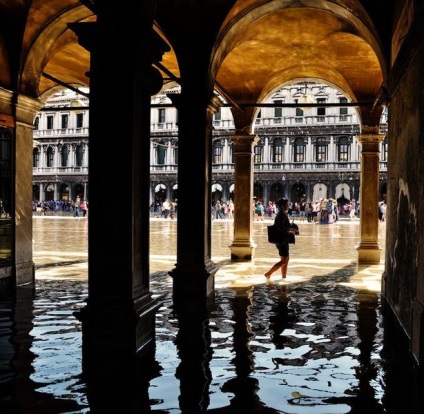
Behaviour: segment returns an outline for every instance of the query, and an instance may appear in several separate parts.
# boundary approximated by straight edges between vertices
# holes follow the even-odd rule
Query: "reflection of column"
[[[358,345],[359,352],[358,359],[359,365],[356,369],[356,376],[358,380],[358,390],[356,394],[356,398],[352,399],[352,412],[369,412],[376,413],[381,412],[381,404],[377,401],[372,383],[376,379],[378,370],[371,358],[373,351],[375,340],[375,336],[378,330],[377,325],[377,314],[378,298],[376,293],[365,291],[359,291],[357,297],[359,303],[357,309],[357,314],[358,322],[357,329],[358,337],[360,341]]]
[[[33,338],[30,334],[33,327],[34,311],[34,290],[27,287],[18,287],[14,298],[9,298],[10,302],[4,299],[2,301],[2,308],[11,312],[2,312],[2,367],[9,367],[8,370],[11,375],[2,377],[2,403],[5,402],[5,406],[2,405],[2,412],[20,412],[14,404],[22,404],[21,409],[24,402],[33,401],[37,401],[37,392],[35,389],[36,385],[31,378],[33,371],[34,354],[31,350],[33,343]],[[8,411],[7,401],[11,403],[10,411]]]
[[[179,400],[180,408],[182,413],[198,413],[205,412],[209,404],[209,385],[211,381],[211,374],[209,366],[209,362],[212,354],[211,347],[211,336],[206,317],[202,316],[202,312],[197,308],[185,309],[184,313],[178,312],[178,333],[175,341],[178,351],[178,355],[181,361],[176,371],[176,376],[180,381],[180,393]]]
[[[231,304],[233,310],[234,332],[233,339],[235,356],[231,361],[234,365],[236,377],[229,380],[222,385],[222,391],[233,393],[234,397],[231,400],[229,409],[234,413],[259,412],[264,408],[264,404],[260,400],[258,394],[259,387],[258,380],[250,376],[254,369],[254,355],[250,347],[250,342],[253,336],[249,326],[249,317],[251,301],[246,291],[237,290],[234,298]]]
[[[232,137],[234,147],[235,169],[234,167],[235,189],[235,198],[234,202],[235,206],[234,223],[234,238],[230,247],[231,251],[231,259],[236,261],[251,260],[254,255],[254,251],[256,246],[252,239],[252,211],[253,189],[253,148],[258,138],[252,135],[236,135]]]
[[[380,255],[381,249],[378,243],[378,214],[379,170],[379,147],[380,143],[385,136],[377,133],[364,133],[358,136],[359,141],[362,145],[361,158],[361,169],[360,208],[361,212],[360,217],[360,242],[357,247],[358,255],[358,263],[363,264],[378,264],[380,261]]]

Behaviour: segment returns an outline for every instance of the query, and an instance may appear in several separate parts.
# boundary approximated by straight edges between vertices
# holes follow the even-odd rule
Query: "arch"
[[[33,42],[24,45],[24,51],[25,60],[23,67],[21,82],[21,91],[29,96],[38,97],[56,84],[52,81],[40,75],[44,73],[56,73],[55,68],[61,68],[61,81],[64,83],[88,86],[89,82],[85,74],[88,68],[89,52],[79,45],[75,34],[68,28],[68,22],[95,21],[95,16],[88,8],[80,4],[61,10],[62,6],[50,1],[49,5],[51,16],[36,38],[27,28],[26,38]],[[29,11],[29,18],[36,18],[31,14],[39,14],[39,10],[35,7]],[[79,63],[75,61],[74,56],[78,56]]]
[[[305,195],[306,191],[305,186],[304,184],[300,182],[296,182],[291,186],[290,197],[290,201],[294,203],[298,203],[304,200],[306,196]]]
[[[217,183],[213,183],[215,184],[212,184],[211,189],[212,192],[218,191],[222,192],[223,188],[221,184]]]
[[[49,183],[45,185],[44,190],[45,194],[44,199],[46,201],[51,201],[55,199],[54,196],[54,191],[55,189],[54,184],[50,183]]]
[[[159,192],[160,190],[164,190],[166,189],[166,185],[162,183],[159,183],[159,184],[155,186],[155,193]]]
[[[316,184],[315,184],[313,188],[313,195],[312,197],[313,201],[317,201],[319,200],[328,198],[327,195],[327,190],[328,190],[326,185],[320,182]]]

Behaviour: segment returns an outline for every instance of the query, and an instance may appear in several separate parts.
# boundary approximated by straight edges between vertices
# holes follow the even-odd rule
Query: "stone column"
[[[92,23],[79,23],[68,25],[76,32],[80,44],[91,52],[90,73],[90,175],[89,266],[88,272],[89,286],[87,305],[77,316],[82,320],[83,344],[83,363],[89,364],[101,355],[107,355],[118,364],[120,357],[144,353],[152,349],[154,343],[155,315],[160,304],[152,298],[149,288],[149,206],[150,172],[150,97],[161,89],[163,80],[158,70],[153,68],[151,64],[161,60],[163,52],[170,49],[153,29],[152,3],[146,2],[114,1],[96,4],[97,21]],[[104,208],[104,182],[112,188],[120,188],[120,198],[125,205],[117,220],[110,220],[110,211]],[[120,121],[119,129],[110,128],[103,115],[109,112],[110,96],[119,96],[124,104],[114,106],[114,117]],[[104,169],[110,162],[110,147],[114,149],[115,169]]]
[[[378,264],[380,260],[381,249],[378,243],[378,204],[379,182],[379,152],[380,142],[384,139],[384,135],[378,133],[378,128],[368,128],[364,127],[362,134],[357,137],[362,146],[361,157],[361,176],[360,180],[361,184],[360,191],[360,242],[357,246],[358,256],[358,264]]]
[[[204,89],[190,82],[185,89],[184,82],[180,95],[170,94],[170,98],[179,111],[178,145],[179,149],[178,176],[178,196],[177,247],[177,260],[175,269],[170,272],[173,279],[174,302],[177,307],[185,306],[191,301],[195,301],[201,310],[206,303],[206,298],[212,294],[214,289],[214,275],[218,269],[211,259],[211,193],[212,171],[211,155],[212,149],[212,123],[213,115],[219,108],[221,104],[218,98],[212,95],[207,99]],[[196,215],[203,218],[197,220],[198,226],[193,226],[193,202],[196,206]]]
[[[23,95],[17,95],[5,90],[0,90],[0,125],[7,128],[12,136],[14,152],[10,153],[10,170],[2,171],[3,177],[10,176],[10,203],[8,207],[10,216],[12,251],[11,266],[0,269],[0,275],[1,283],[10,286],[16,286],[34,283],[35,271],[33,259],[32,212],[32,197],[33,189],[32,185],[33,167],[32,159],[33,153],[33,123],[36,113],[41,109],[42,105],[40,101]],[[11,171],[13,164],[16,171]]]
[[[252,238],[252,211],[253,189],[253,176],[254,178],[253,166],[254,146],[259,140],[255,135],[236,135],[231,138],[234,145],[235,167],[234,173],[235,183],[235,193],[234,202],[235,206],[234,221],[234,238],[230,247],[231,251],[231,260],[236,261],[247,261],[252,260],[256,246]]]

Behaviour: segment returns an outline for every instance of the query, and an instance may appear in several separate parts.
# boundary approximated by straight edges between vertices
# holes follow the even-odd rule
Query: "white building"
[[[285,86],[276,91],[263,103],[258,106],[254,132],[258,138],[254,151],[254,195],[266,202],[284,196],[293,201],[332,198],[342,200],[359,199],[360,146],[356,138],[360,128],[356,108],[350,105],[347,97],[329,85],[303,81],[295,84]],[[37,116],[35,122],[33,175],[35,200],[65,200],[88,199],[89,101],[87,97],[70,92],[63,92],[54,96]],[[178,114],[169,97],[173,93],[178,93],[178,87],[152,97],[150,158],[151,168],[151,203],[178,198],[177,168],[178,162]],[[233,148],[231,137],[234,133],[234,124],[230,106],[223,101],[223,105],[214,116],[212,154],[213,181],[211,190],[215,199],[231,199],[235,190],[233,178],[234,169]],[[385,139],[380,146],[380,200],[386,196],[387,143]],[[119,195],[116,188],[108,188],[105,182],[105,198]],[[387,111],[385,111],[381,123],[382,133],[387,131]],[[113,150],[111,150],[111,165],[104,168],[113,167]]]

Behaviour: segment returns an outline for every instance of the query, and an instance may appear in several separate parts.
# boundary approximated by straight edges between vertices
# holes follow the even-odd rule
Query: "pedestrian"
[[[82,200],[79,207],[83,214],[83,217],[86,217],[87,215],[88,209],[88,205],[86,200]]]
[[[271,267],[264,275],[269,281],[272,274],[279,269],[281,269],[281,275],[284,280],[287,274],[287,270],[289,261],[289,237],[288,237],[280,243],[275,244],[279,252],[280,260]],[[290,221],[287,212],[289,208],[289,201],[285,198],[280,198],[276,203],[279,210],[274,220],[274,224],[277,226],[278,230],[285,234],[290,232],[294,234],[297,232],[294,229],[290,228]]]

